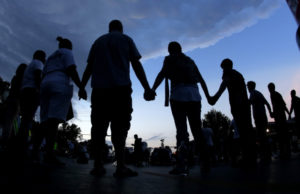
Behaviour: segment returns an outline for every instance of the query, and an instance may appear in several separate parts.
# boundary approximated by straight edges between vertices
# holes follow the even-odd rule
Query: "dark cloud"
[[[137,0],[91,0],[87,1],[77,0],[68,1],[54,0],[49,1],[31,0],[2,0],[0,3],[0,60],[1,76],[6,79],[10,79],[17,65],[22,62],[29,62],[33,52],[37,49],[44,49],[49,56],[57,47],[55,39],[57,35],[65,36],[73,41],[75,58],[78,64],[80,73],[82,72],[90,46],[95,39],[100,35],[107,32],[107,28],[108,22],[112,19],[120,19],[124,24],[124,28],[126,33],[132,36],[141,52],[145,58],[149,57],[158,56],[166,54],[166,48],[169,41],[176,40],[182,43],[183,47],[187,50],[202,47],[206,47],[215,43],[219,40],[234,33],[242,30],[246,27],[254,24],[257,20],[268,16],[274,9],[280,5],[279,0],[249,0],[245,1],[237,0],[228,0],[224,1],[214,0],[191,0],[187,1],[177,0],[167,0],[163,1],[149,0],[145,1]]]

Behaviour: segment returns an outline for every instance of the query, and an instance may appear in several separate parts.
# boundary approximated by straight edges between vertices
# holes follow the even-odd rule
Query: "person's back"
[[[59,49],[55,51],[52,55],[49,56],[46,62],[46,64],[43,70],[44,77],[42,83],[42,84],[46,84],[46,83],[50,84],[61,85],[61,87],[71,85],[71,79],[66,73],[66,69],[71,65],[75,64],[75,63],[73,55],[72,50],[64,48],[59,48]]]
[[[297,96],[295,96],[293,101],[294,101],[295,106],[294,109],[295,117],[300,118],[300,98]]]
[[[198,70],[196,65],[193,60],[189,57],[181,53],[182,54],[174,55],[170,55],[165,58],[165,62],[167,71],[166,73],[166,77],[171,80],[171,83],[175,85],[178,84],[197,84],[198,80],[197,73]]]
[[[297,95],[296,97],[296,91],[294,90],[291,91],[291,96],[292,100],[291,101],[291,105],[290,114],[291,114],[293,110],[295,115],[296,120],[298,119],[299,121],[300,117],[300,99]]]
[[[252,103],[253,109],[253,116],[255,120],[267,119],[266,115],[265,102],[266,101],[264,97],[259,91],[255,90],[251,92],[250,93],[250,100],[249,98],[251,105]]]
[[[165,77],[171,80],[171,100],[184,101],[200,101],[201,99],[197,83],[199,79],[198,75],[200,74],[198,69],[196,65],[192,59],[181,52],[180,54],[174,55],[170,55],[165,57],[163,71],[165,73]]]
[[[286,105],[281,95],[281,94],[276,91],[275,90],[272,94],[271,92],[271,99],[273,107],[273,109],[275,120],[278,119],[286,119],[285,110]]]
[[[25,71],[27,67],[27,65],[22,63],[22,64],[19,65],[16,71],[16,73],[14,77],[12,78],[11,82],[11,86],[9,96],[9,98],[19,98],[20,96],[20,91],[22,84],[23,76]]]
[[[42,71],[43,66],[43,62],[37,59],[33,59],[31,63],[28,66],[25,71],[23,76],[22,89],[27,88],[32,88],[36,89],[39,88],[39,83],[36,82],[35,73],[35,71]]]
[[[233,69],[232,70],[228,72],[224,72],[222,79],[226,82],[227,90],[228,90],[229,100],[230,104],[232,109],[236,108],[240,108],[240,106],[243,106],[248,104],[248,100],[247,96],[246,85],[243,77],[242,74],[237,71]]]
[[[130,61],[134,58],[140,58],[141,56],[133,45],[135,44],[130,37],[120,32],[116,31],[113,31],[100,37],[95,41],[93,45],[88,59],[88,63],[93,63],[92,70],[93,68],[92,77],[92,87],[99,88],[106,88],[119,86],[130,85],[131,83],[129,75],[130,67]]]

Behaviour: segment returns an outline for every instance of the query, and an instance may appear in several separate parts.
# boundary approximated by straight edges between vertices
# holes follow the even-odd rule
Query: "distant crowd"
[[[71,101],[73,94],[74,83],[78,88],[78,99],[88,100],[85,88],[90,78],[92,90],[91,97],[91,136],[90,149],[95,163],[90,173],[95,176],[101,176],[106,174],[104,153],[108,149],[105,140],[109,126],[111,130],[111,137],[115,152],[116,168],[114,176],[118,178],[137,176],[137,172],[126,166],[126,138],[131,125],[132,105],[132,86],[129,72],[131,66],[144,89],[144,100],[149,101],[155,100],[157,89],[165,79],[165,106],[170,105],[176,128],[176,158],[174,167],[169,173],[176,175],[188,174],[191,153],[199,158],[203,172],[209,172],[216,159],[212,128],[208,123],[202,123],[201,116],[201,99],[198,84],[200,84],[208,103],[213,106],[227,89],[229,96],[229,102],[233,119],[231,124],[232,138],[230,149],[231,157],[234,165],[245,168],[253,168],[259,164],[269,164],[272,160],[272,149],[267,132],[268,122],[266,111],[267,106],[270,117],[274,118],[280,159],[287,160],[291,157],[291,135],[288,129],[287,120],[293,112],[295,116],[296,136],[299,137],[300,119],[300,98],[296,96],[295,90],[291,91],[291,108],[288,109],[280,93],[276,91],[274,82],[268,84],[271,101],[271,106],[260,91],[256,91],[256,84],[253,80],[246,83],[241,73],[234,69],[232,60],[227,58],[220,62],[220,66],[223,70],[222,81],[218,90],[212,97],[204,80],[195,62],[182,52],[181,45],[175,41],[169,43],[168,48],[169,55],[165,57],[162,68],[151,87],[148,82],[146,75],[140,60],[141,56],[132,38],[123,33],[123,24],[118,20],[114,20],[109,23],[109,32],[99,37],[93,44],[87,57],[87,64],[81,79],[78,74],[72,50],[74,44],[67,38],[57,37],[58,47],[49,57],[43,50],[35,50],[31,63],[19,65],[10,83],[0,79],[1,113],[1,126],[2,130],[1,141],[2,148],[9,153],[10,159],[18,162],[28,160],[28,139],[38,107],[40,107],[39,126],[35,133],[30,154],[30,160],[40,163],[40,147],[45,138],[45,153],[42,158],[45,163],[62,166],[65,164],[56,157],[55,148],[59,124],[74,118]],[[134,148],[135,165],[141,165],[145,157],[149,159],[150,153],[141,154],[147,151],[136,134]],[[156,150],[157,155],[168,156],[170,150],[161,145],[161,150]],[[188,132],[187,120],[194,140],[191,144]],[[254,119],[255,129],[252,125],[252,114]]]

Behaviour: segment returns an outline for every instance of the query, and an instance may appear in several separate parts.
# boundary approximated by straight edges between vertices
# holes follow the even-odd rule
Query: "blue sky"
[[[90,0],[86,1],[78,0],[73,0],[71,5],[68,1],[10,0],[2,0],[0,4],[0,75],[6,80],[10,80],[18,64],[22,62],[29,63],[33,52],[37,49],[44,49],[49,56],[58,47],[55,39],[58,34],[73,41],[75,58],[80,76],[82,75],[87,55],[92,42],[100,35],[107,32],[107,25],[111,19],[120,19],[124,25],[124,32],[133,38],[143,57],[142,61],[150,84],[152,85],[157,74],[161,68],[164,57],[167,53],[167,46],[170,41],[176,41],[180,42],[185,53],[195,61],[208,86],[209,91],[212,96],[217,90],[221,81],[222,72],[219,66],[221,61],[225,58],[231,58],[234,63],[234,68],[242,73],[246,81],[253,80],[257,82],[257,89],[265,95],[266,99],[270,102],[267,86],[268,82],[274,82],[278,91],[283,95],[289,108],[290,100],[289,91],[294,88],[300,94],[298,80],[300,79],[299,52],[295,39],[297,24],[285,1],[277,0],[250,0],[246,1],[232,0],[219,1],[215,0],[206,1],[202,0],[181,1],[169,0],[162,1],[148,0]],[[150,102],[143,101],[143,90],[132,71],[131,76],[133,84],[133,106],[134,110],[131,129],[128,135],[128,146],[133,142],[133,135],[137,133],[152,146],[160,145],[160,138],[165,138],[165,143],[169,145],[175,145],[175,127],[169,107],[164,107],[164,91],[163,84],[158,88],[156,101]],[[85,138],[89,138],[90,128],[90,111],[89,102],[79,101],[75,92],[73,102],[77,118],[72,121],[81,127]],[[201,90],[202,97],[202,115],[213,108],[221,111],[231,118],[227,92],[226,91],[215,106],[209,106]]]

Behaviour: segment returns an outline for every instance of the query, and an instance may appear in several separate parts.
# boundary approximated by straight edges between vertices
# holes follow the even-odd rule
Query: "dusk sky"
[[[124,28],[124,33],[133,38],[142,56],[142,62],[151,87],[162,66],[163,60],[167,53],[167,46],[170,41],[177,41],[182,45],[184,53],[194,59],[201,73],[207,84],[210,94],[214,95],[221,82],[222,70],[219,65],[224,58],[231,58],[234,64],[234,68],[243,74],[246,82],[252,80],[257,83],[257,90],[261,91],[270,103],[270,98],[267,86],[269,82],[274,82],[277,90],[284,98],[288,108],[290,107],[290,90],[295,89],[300,96],[299,82],[300,78],[300,57],[295,36],[297,28],[297,24],[285,0],[249,0],[245,1],[237,0],[191,0],[187,1],[177,0],[77,0],[68,1],[54,0],[0,0],[0,76],[5,80],[10,81],[19,63],[30,63],[33,52],[38,49],[44,49],[48,56],[57,49],[56,37],[59,35],[69,39],[73,42],[73,51],[80,78],[86,65],[87,56],[92,43],[98,37],[108,31],[108,23],[113,19],[118,19],[122,21]],[[133,104],[132,127],[128,134],[127,145],[133,144],[133,135],[137,133],[151,146],[159,146],[161,137],[165,139],[165,145],[175,145],[175,125],[171,114],[170,107],[164,107],[164,83],[157,90],[157,99],[151,103],[143,100],[143,89],[132,71]],[[90,129],[90,102],[78,101],[77,91],[75,90],[73,100],[76,118],[71,121],[80,126],[85,139],[89,139]],[[224,93],[215,106],[209,106],[200,86],[200,92],[202,96],[202,116],[213,108],[222,112],[232,119],[227,92]],[[90,98],[90,85],[87,92]]]

